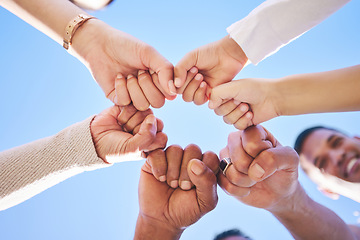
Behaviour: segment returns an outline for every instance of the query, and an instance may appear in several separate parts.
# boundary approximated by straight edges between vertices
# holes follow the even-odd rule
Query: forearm
[[[0,211],[16,205],[32,197],[70,177],[85,171],[99,168],[109,166],[109,164],[105,164],[97,155],[92,139],[89,126],[92,117],[82,122],[75,124],[65,129],[54,136],[45,138],[28,144],[5,151],[0,153]]]
[[[69,21],[78,15],[85,12],[69,1],[67,0],[5,0],[0,3],[3,7],[19,17],[39,30],[57,42],[62,45],[65,28]]]
[[[183,230],[175,230],[170,228],[169,226],[159,222],[155,220],[150,220],[140,214],[139,215],[137,221],[135,232],[134,240],[175,240],[180,239]]]
[[[357,92],[360,88],[360,65],[326,72],[294,75],[282,78],[273,82],[270,92],[277,94],[275,98],[275,104],[278,108],[279,115],[294,115],[310,113],[332,112],[351,111],[356,111],[360,110],[360,94]]]
[[[267,0],[256,8],[246,17],[230,26],[227,30],[230,35],[240,46],[244,51],[246,55],[252,63],[257,64],[268,56],[274,53],[282,47],[298,37],[321,22],[351,0]]]
[[[337,216],[333,211],[317,203],[309,198],[299,183],[296,193],[284,204],[277,210],[270,211],[289,231],[295,239],[310,239],[308,240],[317,239],[356,239],[352,232],[342,219]]]

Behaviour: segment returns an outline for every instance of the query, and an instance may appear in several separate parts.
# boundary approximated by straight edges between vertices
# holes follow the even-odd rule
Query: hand
[[[294,194],[298,186],[298,166],[299,160],[298,156],[294,150],[288,147],[283,147],[267,130],[260,126],[254,126],[245,130],[230,134],[227,147],[221,151],[221,159],[225,157],[231,157],[232,163],[226,172],[226,176],[221,173],[218,174],[218,181],[220,186],[229,194],[235,197],[240,201],[248,205],[273,211],[277,208],[281,208],[283,203]]]
[[[97,82],[103,90],[107,98],[116,104],[122,106],[128,105],[132,100],[138,109],[143,110],[147,109],[149,103],[154,107],[161,107],[164,103],[164,99],[174,99],[176,94],[170,94],[169,87],[169,81],[173,79],[173,65],[149,45],[128,34],[115,29],[99,20],[88,20],[74,35],[72,47],[74,53],[88,68]],[[144,105],[140,105],[136,103],[136,96],[132,93],[134,89],[141,95],[145,96],[148,103]],[[147,72],[146,79],[132,79],[129,84],[130,78],[144,73],[146,70],[151,74],[156,73],[157,76],[151,80],[151,77]],[[125,78],[129,78],[127,82]]]
[[[214,172],[218,169],[218,158],[213,152],[207,152],[202,155],[201,150],[195,145],[189,145],[183,150],[178,146],[173,145],[167,148],[166,151],[160,150],[150,153],[151,156],[155,152],[159,162],[167,161],[167,174],[168,180],[173,179],[178,179],[184,170],[195,187],[190,190],[183,190],[180,188],[171,188],[167,183],[158,181],[152,173],[152,166],[148,159],[142,168],[139,185],[139,200],[140,210],[136,228],[135,239],[178,239],[185,228],[199,220],[204,215],[215,208],[218,200],[216,190],[216,177]],[[197,160],[193,156],[201,156]],[[154,229],[153,233],[150,229]]]
[[[204,77],[204,79],[211,88],[227,82],[230,82],[245,65],[247,61],[247,57],[238,44],[228,36],[227,36],[222,39],[196,49],[185,55],[176,65],[174,71],[175,78],[174,82],[176,87],[179,88],[177,92],[181,94],[184,88],[183,87],[187,82],[187,75],[192,73],[190,70],[195,66]]]
[[[191,68],[187,76],[187,78],[185,83],[178,91],[182,93],[182,97],[185,102],[192,102],[192,101],[197,105],[201,105],[205,103],[209,98],[209,94],[211,90],[210,88],[205,81],[203,81],[204,78],[202,74],[198,73],[198,69],[195,67]]]
[[[238,129],[242,130],[251,125],[256,125],[280,115],[279,110],[277,109],[275,89],[271,89],[272,80],[267,79],[243,79],[220,85],[212,89],[209,104],[209,108],[214,109],[216,114],[223,116],[228,121]],[[250,104],[250,109],[243,104]],[[243,110],[239,109],[243,108]]]
[[[162,132],[163,124],[159,119],[155,118],[150,109],[142,112],[137,110],[131,105],[124,107],[114,106],[105,110],[96,116],[91,123],[90,127],[93,140],[98,156],[106,162],[111,163],[116,162],[141,159],[141,151],[151,151],[159,148],[161,149],[165,148],[167,141],[167,136]]]

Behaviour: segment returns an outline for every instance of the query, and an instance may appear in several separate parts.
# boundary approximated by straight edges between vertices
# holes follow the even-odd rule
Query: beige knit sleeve
[[[63,130],[56,135],[35,141],[0,153],[0,211],[18,204],[70,177],[83,172],[109,166],[111,164],[105,164],[97,155],[92,139],[90,131],[90,123],[94,117],[91,117],[82,122],[73,125]]]

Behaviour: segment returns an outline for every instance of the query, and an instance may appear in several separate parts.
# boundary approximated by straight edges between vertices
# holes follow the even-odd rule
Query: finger
[[[200,149],[197,145],[191,144],[184,149],[184,151],[183,156],[180,173],[179,184],[181,189],[185,190],[189,190],[194,186],[193,183],[191,183],[189,176],[188,177],[187,166],[188,164],[191,159],[202,159],[202,154]]]
[[[203,79],[203,75],[198,73],[194,78],[187,86],[184,91],[182,95],[183,100],[186,102],[192,102],[194,98],[195,92],[199,87]]]
[[[118,73],[116,78],[115,81],[115,97],[113,102],[116,104],[120,106],[126,106],[130,104],[131,103],[131,99],[127,89],[127,82],[126,80],[121,73]]]
[[[139,132],[129,139],[126,146],[125,147],[125,152],[131,152],[137,150],[143,151],[144,150],[148,150],[148,148],[154,141],[156,139],[157,129],[156,123],[157,123],[156,119],[154,115],[148,115],[145,119],[141,125]]]
[[[127,87],[132,101],[135,108],[141,111],[143,111],[149,108],[150,105],[140,87],[138,83],[138,80],[134,76],[130,74],[127,79]]]
[[[297,176],[298,166],[299,162],[299,158],[296,152],[292,148],[288,147],[284,147],[280,146],[281,147],[271,148],[261,152],[253,162],[249,169],[249,176],[254,180],[258,182],[263,180],[269,177],[279,170],[285,170],[283,171],[294,173],[294,177],[296,180]]]
[[[202,160],[209,169],[214,172],[215,176],[218,173],[219,169],[219,159],[217,155],[214,152],[208,151],[203,154]]]
[[[244,130],[242,136],[242,141],[243,147],[247,154],[248,154],[253,158],[254,158],[261,152],[266,149],[274,147],[272,143],[268,138],[268,133],[262,126],[258,125],[254,126],[252,126]]]
[[[183,157],[183,150],[180,146],[176,145],[170,145],[166,150],[166,157],[168,166],[167,171],[167,184],[173,188],[177,188],[179,185],[179,180],[181,164]]]
[[[172,64],[164,58],[158,53],[151,58],[151,59],[149,68],[155,71],[158,75],[160,84],[163,90],[169,94],[171,96],[175,96],[176,94],[176,90],[173,79],[174,75],[174,68]]]
[[[167,99],[172,100],[176,98],[176,95],[170,95],[164,90],[160,84],[158,74],[150,69],[149,72],[153,81],[153,82],[158,89],[163,95]]]
[[[195,50],[186,54],[176,65],[174,69],[175,85],[178,88],[182,87],[184,84],[189,70],[196,65],[197,57],[196,51]]]
[[[153,151],[148,155],[147,160],[151,167],[152,171],[153,174],[156,179],[162,182],[166,181],[166,178],[167,164],[165,152],[162,150],[158,149],[158,150]]]
[[[217,180],[219,185],[228,195],[233,196],[239,198],[247,196],[250,194],[250,188],[239,187],[233,184],[222,174],[218,174],[217,176]]]
[[[230,157],[234,167],[239,172],[246,174],[248,173],[248,169],[253,159],[252,157],[247,154],[243,148],[242,137],[242,131],[236,131],[238,132],[230,133],[228,139],[228,144],[227,146],[229,150],[229,157]]]
[[[219,116],[224,116],[228,114],[238,107],[238,104],[236,104],[235,105],[234,100],[227,100],[218,107],[214,109],[215,114],[217,114]]]
[[[137,113],[138,110],[131,104],[126,106],[120,107],[120,113],[117,117],[117,121],[122,125],[124,125],[133,115]]]
[[[229,181],[233,184],[239,187],[249,187],[253,186],[256,182],[250,178],[247,174],[242,173],[236,170],[234,164],[232,164],[227,168],[226,173],[227,174],[224,174]]]
[[[145,153],[151,151],[158,149],[164,149],[166,146],[168,139],[167,135],[163,132],[157,132],[155,138],[151,144],[149,145],[145,151]]]
[[[249,108],[248,104],[244,103],[240,103],[235,109],[223,117],[223,119],[225,123],[233,125],[234,124],[249,110]]]
[[[187,73],[185,82],[181,87],[177,89],[177,93],[179,94],[183,94],[184,91],[187,86],[193,79],[197,74],[198,73],[198,69],[196,67],[192,67]]]
[[[157,125],[157,132],[161,132],[163,130],[164,126],[163,121],[157,118],[156,117]],[[136,128],[135,126],[132,132],[133,134],[137,134],[139,132],[141,125],[140,123],[138,126],[137,124]]]
[[[201,105],[205,103],[208,99],[207,95],[206,94],[208,86],[206,82],[204,81],[202,81],[199,87],[196,91],[194,97],[194,103],[197,105]]]
[[[253,122],[252,120],[254,115],[253,114],[251,111],[248,111],[233,124],[235,128],[239,129],[240,130],[244,130],[249,127],[255,124]]]
[[[237,85],[239,81],[232,81],[234,82],[225,83],[215,87],[212,89],[211,94],[209,101],[209,108],[211,109],[215,109],[219,107],[223,102],[225,100],[232,99],[236,97],[240,90]]]
[[[127,132],[133,132],[134,128],[138,126],[140,127],[142,123],[148,115],[152,114],[152,113],[151,109],[149,109],[145,111],[137,111],[123,126],[124,130],[125,128]]]
[[[188,169],[188,174],[190,178],[191,182],[193,182],[196,187],[196,192],[198,204],[200,208],[200,212],[204,214],[212,210],[216,207],[218,199],[217,193],[216,182],[216,177],[213,171],[207,167],[205,163],[197,159],[194,159],[189,162]]]
[[[146,97],[151,106],[155,108],[159,108],[163,106],[165,102],[165,98],[163,94],[161,92],[155,85],[149,73],[143,70],[142,70],[138,72],[138,81],[139,85]]]

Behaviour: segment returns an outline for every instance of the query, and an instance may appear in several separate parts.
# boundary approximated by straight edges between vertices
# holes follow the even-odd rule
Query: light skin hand
[[[107,162],[109,158],[118,158],[121,162],[121,158],[131,153],[140,156],[140,151],[151,151],[160,148],[165,148],[167,140],[167,136],[161,132],[163,126],[162,122],[154,117],[151,110],[149,110],[142,112],[138,111],[131,105],[124,107],[114,106],[105,110],[96,116],[91,123],[90,128],[96,151],[100,158]]]
[[[88,68],[97,82],[103,90],[107,98],[117,104],[122,106],[127,104],[139,96],[132,96],[134,84],[129,88],[126,78],[130,75],[137,77],[139,73],[139,81],[135,81],[139,88],[135,91],[140,91],[140,95],[145,95],[147,102],[155,107],[162,107],[165,98],[170,99],[174,99],[176,94],[171,94],[169,88],[169,81],[173,79],[173,65],[151,46],[124,32],[115,29],[97,19],[91,19],[78,29],[73,39],[72,49],[72,53],[84,63]],[[145,77],[140,74],[145,74],[143,71],[157,74],[158,78],[152,78],[153,83],[149,83],[149,76]],[[144,110],[144,103],[140,101],[141,110]],[[128,95],[124,88],[127,87]],[[149,84],[152,87],[148,88]],[[144,92],[144,87],[147,88]],[[160,96],[159,92],[163,93]]]
[[[139,200],[140,210],[134,239],[178,239],[185,228],[196,222],[204,215],[216,207],[217,202],[216,181],[215,172],[218,166],[218,157],[213,153],[209,152],[202,154],[199,148],[195,145],[190,145],[183,150],[178,146],[174,145],[167,148],[166,151],[161,150],[157,150],[156,157],[161,158],[158,162],[167,161],[169,165],[167,168],[169,180],[171,175],[176,178],[181,175],[181,171],[185,170],[190,180],[196,187],[189,190],[183,190],[180,188],[171,188],[167,183],[158,181],[152,172],[153,165],[148,159],[142,168],[140,177],[139,188]],[[200,156],[200,159],[195,159],[191,156]],[[177,171],[177,176],[173,175]],[[183,162],[187,163],[184,166]]]
[[[210,89],[210,88],[204,80],[203,82],[203,78],[202,74],[198,73],[197,74],[197,70],[194,66],[190,71],[190,72],[187,76],[187,80],[185,85],[178,91],[182,93],[183,100],[186,102],[193,102],[197,105],[201,105],[205,103],[208,99],[208,95],[211,90]],[[195,73],[196,70],[196,75]]]
[[[218,41],[205,45],[190,52],[183,57],[176,65],[174,69],[175,82],[175,86],[179,89],[178,93],[182,93],[181,90],[187,83],[187,75],[192,73],[190,70],[195,66],[203,76],[205,81],[211,88],[230,81],[236,76],[245,65],[247,61],[247,57],[238,44],[228,36],[226,36]]]
[[[226,106],[226,104],[229,100],[233,100],[233,102],[240,104],[248,104],[250,109],[249,113],[243,115],[243,111],[240,111],[232,116],[234,126],[238,129],[242,130],[251,125],[256,125],[280,115],[276,102],[275,95],[271,90],[272,82],[270,79],[241,79],[212,88],[209,104],[209,108],[214,109],[216,114],[223,116],[230,114],[235,109],[230,106]]]
[[[233,164],[229,168],[225,176],[221,173],[218,174],[218,181],[220,186],[229,194],[235,197],[240,201],[248,205],[269,210],[274,210],[282,207],[280,203],[284,202],[294,194],[298,187],[298,156],[295,151],[288,147],[283,147],[267,130],[260,126],[253,126],[244,131],[240,131],[235,134],[229,139],[228,146],[222,150],[220,158],[231,157]],[[244,180],[251,179],[250,185]],[[235,139],[241,139],[236,141]]]

